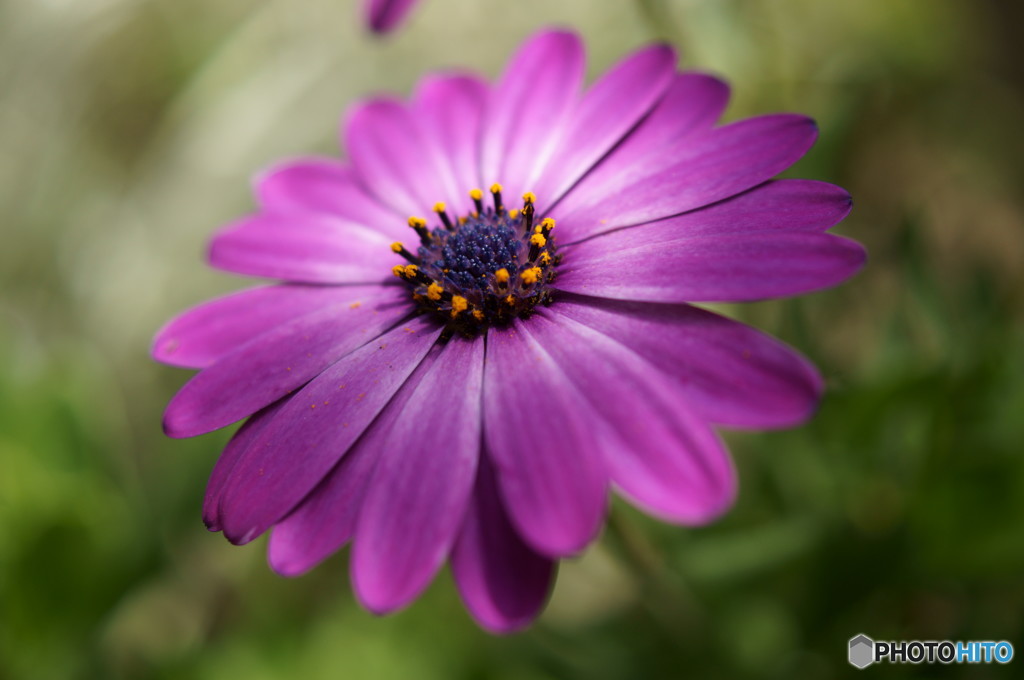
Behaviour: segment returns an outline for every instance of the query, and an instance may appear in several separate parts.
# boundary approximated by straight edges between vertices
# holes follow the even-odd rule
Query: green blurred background
[[[860,631],[878,639],[1001,639],[1024,644],[1024,304],[1024,201],[1022,4],[995,0],[560,0],[426,0],[403,31],[384,42],[365,35],[350,0],[0,0],[0,360],[6,368],[0,377],[0,678],[611,678],[835,678],[856,672],[846,662],[846,641]],[[682,50],[684,66],[722,73],[735,87],[728,119],[784,109],[812,114],[822,126],[821,142],[790,174],[834,181],[852,190],[857,208],[838,230],[867,244],[872,260],[862,275],[841,288],[802,298],[727,309],[802,349],[820,365],[831,387],[818,417],[801,430],[728,434],[743,487],[736,508],[715,526],[692,530],[665,526],[617,503],[611,529],[581,559],[564,564],[549,607],[531,631],[508,638],[491,638],[468,620],[446,572],[408,611],[379,620],[355,606],[342,554],[297,581],[278,578],[265,565],[262,541],[240,549],[203,529],[199,513],[205,478],[228,433],[175,442],[160,434],[161,409],[187,374],[148,361],[152,331],[180,309],[244,283],[203,266],[205,242],[214,227],[251,209],[247,178],[281,156],[334,151],[338,116],[355,97],[382,90],[404,93],[430,68],[465,64],[493,76],[524,36],[550,22],[575,26],[588,42],[591,76],[653,38],[671,40]],[[1007,667],[873,667],[863,673],[1010,677],[1024,658]]]

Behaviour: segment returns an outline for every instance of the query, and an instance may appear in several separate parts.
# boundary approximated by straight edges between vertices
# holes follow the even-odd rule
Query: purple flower
[[[365,0],[363,5],[366,23],[373,32],[381,34],[387,33],[395,29],[406,17],[418,0]]]
[[[804,155],[818,135],[813,120],[793,114],[768,115],[715,127],[728,99],[727,85],[710,75],[675,72],[676,55],[666,46],[652,46],[627,57],[582,94],[584,51],[576,34],[546,30],[526,42],[494,87],[471,75],[434,75],[421,82],[410,102],[380,97],[354,107],[343,127],[350,160],[306,159],[285,162],[257,178],[258,212],[223,228],[213,239],[210,262],[227,271],[285,281],[228,295],[185,312],[157,334],[152,355],[164,363],[201,370],[176,395],[165,412],[165,430],[172,437],[198,436],[248,417],[212,470],[203,512],[208,527],[243,545],[272,528],[268,561],[281,575],[300,575],[352,540],[351,571],[357,597],[371,612],[386,613],[406,605],[424,589],[447,558],[469,611],[486,629],[508,632],[528,624],[543,606],[558,558],[578,554],[601,530],[611,489],[654,516],[686,526],[709,522],[730,507],[736,492],[735,471],[713,427],[774,428],[796,425],[811,416],[823,388],[820,376],[801,355],[753,329],[687,303],[701,301],[749,301],[800,294],[838,284],[861,268],[866,254],[857,243],[824,232],[847,215],[852,201],[842,188],[815,181],[770,179]]]

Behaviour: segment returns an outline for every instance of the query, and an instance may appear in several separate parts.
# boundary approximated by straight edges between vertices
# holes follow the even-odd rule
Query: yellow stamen
[[[505,268],[501,268],[494,272],[495,280],[499,283],[506,283],[509,279],[509,271]]]
[[[505,301],[508,305],[513,306],[515,305],[515,298],[514,296],[510,294],[505,299]]]
[[[422,227],[426,227],[427,223],[426,220],[416,216],[410,216],[408,219],[408,225],[412,228]]]
[[[483,196],[482,190],[477,188],[470,190],[469,194],[471,198],[475,201],[482,200]]]
[[[437,202],[433,207],[433,211],[438,213],[442,213],[446,211],[446,204],[443,202]]]
[[[547,217],[542,220],[540,226],[550,231],[556,226],[556,222],[553,218]]]
[[[550,264],[552,260],[551,255],[547,252],[543,252],[540,256],[539,261],[541,264],[546,265]]]
[[[491,184],[490,191],[492,194],[496,194],[501,192],[503,188],[502,188],[501,184],[497,183]]]
[[[540,267],[532,267],[522,272],[520,276],[524,283],[529,284],[533,284],[537,282],[542,275],[542,271]]]
[[[404,247],[402,243],[400,242],[395,242],[391,244],[391,248],[393,252],[398,253],[402,251]]]
[[[526,204],[533,204],[536,200],[536,196],[532,191],[524,193],[522,198]]]
[[[452,315],[454,316],[468,308],[468,303],[467,299],[461,296],[456,295],[452,297],[451,305],[452,303]]]
[[[536,233],[531,236],[530,241],[531,244],[540,247],[545,247],[547,240],[542,233]]]
[[[405,271],[405,267],[402,265],[395,265],[392,269],[393,275],[400,278],[404,275]]]
[[[436,282],[432,282],[427,289],[427,297],[431,300],[435,301],[440,299],[442,295],[443,291],[443,287]]]
[[[410,277],[414,276],[418,270],[417,265],[411,264],[405,266],[405,274]]]
[[[484,313],[480,310],[478,309],[474,309],[472,313],[474,317],[477,321],[482,321],[484,317]]]

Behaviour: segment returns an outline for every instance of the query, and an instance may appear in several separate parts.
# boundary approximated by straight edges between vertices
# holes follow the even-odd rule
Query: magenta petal
[[[736,491],[735,474],[726,450],[714,432],[692,411],[687,394],[655,367],[628,348],[605,335],[565,316],[545,310],[531,322],[531,333],[549,352],[588,403],[577,407],[588,412],[590,422],[599,430],[598,445],[605,457],[611,479],[625,495],[649,512],[668,520],[684,524],[703,524],[715,519],[733,503]]]
[[[165,412],[163,429],[171,437],[189,437],[219,429],[250,415],[304,384],[341,357],[376,337],[409,313],[406,290],[398,287],[367,286],[347,288],[348,298],[269,330],[256,342],[247,343],[193,377],[172,399]]]
[[[661,302],[705,301],[710,302],[763,300],[805,293],[833,286],[854,275],[864,264],[866,257],[863,247],[849,239],[823,233],[778,231],[698,236],[635,246],[631,243],[632,230],[626,229],[575,245],[567,253],[555,284],[560,290],[604,298]]]
[[[601,197],[611,196],[621,191],[624,178],[642,173],[652,173],[671,166],[677,158],[670,150],[683,145],[683,140],[693,135],[707,133],[720,116],[728,102],[729,88],[723,81],[708,75],[696,73],[677,74],[662,98],[648,116],[605,158],[595,167],[555,206],[550,215],[559,221],[564,239],[575,240],[612,228],[607,222],[565,221],[564,217],[570,215],[582,206],[591,205]]]
[[[848,193],[841,188],[827,183],[810,180],[783,179],[770,181],[736,196],[700,209],[662,220],[625,229],[617,238],[619,244],[628,242],[630,248],[649,244],[664,243],[686,237],[761,231],[825,231],[845,218],[851,210],[852,201]],[[614,236],[616,233],[594,237],[595,241]]]
[[[368,25],[372,31],[383,34],[391,31],[403,21],[417,0],[364,0],[364,11]]]
[[[331,470],[400,388],[439,336],[441,330],[430,322],[415,318],[407,325],[395,329],[358,349],[336,363],[285,402],[274,419],[258,433],[232,471],[230,483],[224,488],[220,509],[220,517],[225,535],[234,543],[244,543],[253,539],[292,510]]]
[[[381,233],[337,218],[312,214],[289,214],[285,215],[259,214],[240,220],[218,231],[210,245],[210,263],[217,268],[237,273],[296,282],[313,283],[364,283],[384,280],[397,260],[390,248],[391,241]]]
[[[789,167],[807,152],[817,138],[817,127],[810,118],[792,114],[777,114],[746,119],[700,134],[685,137],[673,148],[663,150],[660,157],[672,159],[672,164],[636,164],[620,170],[617,189],[613,192],[595,191],[593,187],[580,187],[569,195],[574,199],[572,205],[560,206],[557,212],[561,222],[585,225],[601,225],[589,232],[644,223],[685,212],[722,200],[756,186]],[[580,238],[586,227],[579,227],[571,234],[574,240]]]
[[[354,167],[368,190],[379,200],[405,216],[424,216],[429,214],[434,204],[446,195],[442,171],[437,165],[433,147],[426,142],[415,119],[401,102],[393,99],[379,98],[362,103],[351,110],[344,125],[345,145],[349,152]]]
[[[493,467],[486,455],[481,458],[472,500],[451,557],[451,568],[459,591],[470,613],[481,626],[495,633],[509,633],[525,627],[539,614],[547,598],[554,575],[554,561],[537,553],[524,543],[512,526],[501,501]]]
[[[257,200],[264,213],[316,213],[334,216],[380,231],[392,239],[407,236],[405,217],[373,199],[358,182],[352,169],[337,159],[310,157],[281,162],[259,174],[254,183]]]
[[[499,483],[507,510],[517,531],[532,548],[545,555],[555,557],[575,554],[596,537],[605,513],[607,500],[607,475],[593,434],[593,424],[579,408],[577,395],[557,364],[530,333],[532,319],[527,323],[517,320],[510,330],[490,329],[487,336],[487,361],[485,365],[484,410],[487,448],[498,471]]]
[[[483,131],[482,176],[485,183],[501,182],[511,205],[526,191],[531,191],[541,172],[550,161],[576,103],[585,68],[584,48],[578,36],[566,31],[541,31],[520,47],[491,93]],[[540,196],[541,204],[550,204],[551,198]]]
[[[450,552],[463,521],[476,473],[481,441],[481,400],[484,348],[483,338],[465,339],[455,335],[435,355],[433,362],[424,361],[418,385],[406,387],[382,417],[381,427],[375,427],[360,444],[380,453],[359,517],[351,563],[353,586],[363,606],[376,613],[384,613],[405,606],[427,586]]]
[[[480,136],[483,114],[488,95],[488,85],[479,78],[466,75],[448,75],[444,76],[429,76],[423,80],[417,89],[412,106],[414,113],[423,130],[424,138],[431,146],[447,190],[446,194],[438,196],[434,199],[447,201],[449,214],[465,215],[473,208],[468,193],[471,189],[484,186],[479,170]]]
[[[803,422],[813,413],[823,390],[822,380],[811,363],[783,343],[746,325],[692,306],[626,302],[563,296],[549,310],[594,329],[629,348],[682,388],[692,406],[706,420],[723,425],[752,428],[789,427]]]
[[[641,120],[658,101],[672,82],[676,58],[675,51],[669,46],[657,45],[641,50],[626,58],[601,77],[586,93],[573,116],[571,124],[554,157],[556,161],[547,165],[541,178],[533,189],[548,205],[557,200]]]
[[[155,336],[151,350],[153,358],[167,364],[187,368],[205,368],[235,349],[279,325],[349,297],[350,293],[343,288],[293,285],[276,285],[249,289],[211,300],[181,313],[161,329]]]
[[[233,469],[253,440],[274,417],[284,402],[279,401],[251,416],[234,434],[215,464],[207,484],[202,511],[203,522],[210,531],[221,531],[219,508],[223,490],[229,479]]]
[[[268,561],[275,571],[284,576],[298,576],[308,571],[342,547],[352,538],[365,490],[378,458],[378,451],[365,446],[356,445],[351,448],[318,486],[288,516],[273,527],[268,546]]]

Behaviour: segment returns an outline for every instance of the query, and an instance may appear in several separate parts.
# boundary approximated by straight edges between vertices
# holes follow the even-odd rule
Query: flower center
[[[392,272],[409,286],[413,298],[423,311],[435,314],[445,322],[450,329],[470,336],[491,325],[503,325],[518,317],[526,316],[537,304],[550,302],[549,286],[559,259],[551,232],[555,225],[554,219],[547,218],[534,225],[535,197],[531,192],[524,195],[522,209],[505,210],[499,183],[490,186],[494,207],[484,207],[482,190],[476,189],[469,192],[476,209],[468,215],[452,220],[443,202],[433,206],[441,225],[429,230],[425,219],[410,216],[408,224],[418,234],[421,244],[414,255],[400,242],[393,243],[391,249],[410,264],[394,266]]]

